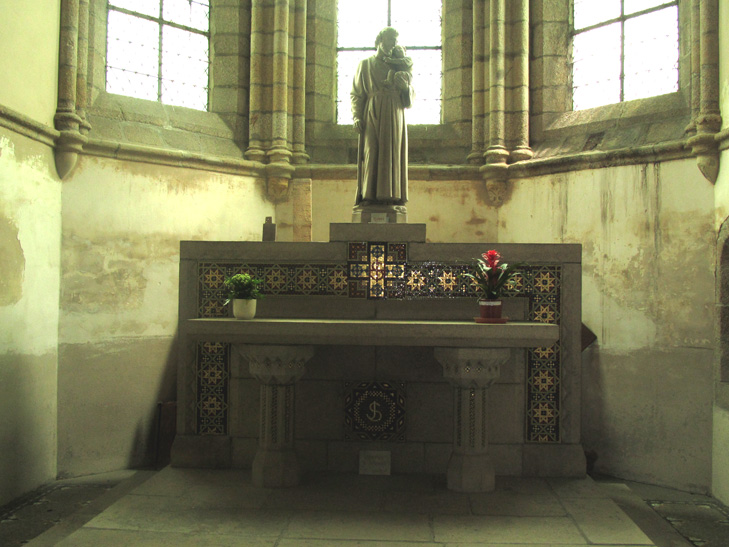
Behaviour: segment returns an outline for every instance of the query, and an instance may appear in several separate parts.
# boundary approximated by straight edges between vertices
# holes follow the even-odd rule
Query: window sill
[[[561,114],[549,124],[538,142],[533,144],[535,159],[552,157],[594,151],[608,151],[674,142],[685,138],[685,130],[691,120],[691,112],[686,94],[681,91],[670,94],[609,105],[578,111],[572,111]]]
[[[101,93],[88,110],[88,118],[91,125],[90,138],[105,141],[114,141],[122,144],[146,146],[159,149],[176,150],[200,154],[212,154],[218,156],[231,156],[240,158],[243,152],[237,142],[235,133],[218,114],[181,107],[166,105],[157,102],[106,93]]]

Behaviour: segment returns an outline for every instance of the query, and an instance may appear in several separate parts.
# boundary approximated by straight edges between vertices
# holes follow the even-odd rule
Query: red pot
[[[502,301],[497,299],[491,299],[487,300],[479,300],[480,317],[486,319],[496,319],[502,317]]]

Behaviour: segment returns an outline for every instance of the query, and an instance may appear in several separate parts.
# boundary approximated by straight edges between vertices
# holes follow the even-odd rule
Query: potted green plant
[[[503,304],[501,299],[503,290],[512,278],[521,264],[509,264],[501,262],[501,255],[495,250],[491,250],[482,254],[481,258],[475,259],[473,273],[464,273],[466,277],[472,280],[479,289],[479,304],[480,314],[476,321],[486,323],[497,323],[506,322],[507,318],[502,318],[502,310]]]
[[[224,286],[227,292],[227,298],[225,305],[232,301],[233,303],[233,314],[236,319],[251,319],[255,316],[257,299],[262,298],[262,294],[257,287],[263,282],[248,274],[244,273],[234,275],[224,281]]]

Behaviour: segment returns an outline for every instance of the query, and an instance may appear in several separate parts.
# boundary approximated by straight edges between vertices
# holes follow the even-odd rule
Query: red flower
[[[501,257],[499,253],[495,250],[490,250],[486,253],[482,254],[483,259],[487,262],[488,266],[493,269],[497,268]]]

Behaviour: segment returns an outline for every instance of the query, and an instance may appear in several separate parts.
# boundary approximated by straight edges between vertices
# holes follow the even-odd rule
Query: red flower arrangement
[[[483,293],[480,297],[491,300],[500,298],[505,285],[510,281],[520,264],[513,264],[501,263],[501,255],[495,250],[491,250],[482,254],[481,258],[475,260],[475,264],[474,273],[465,273],[464,275],[474,281]]]

